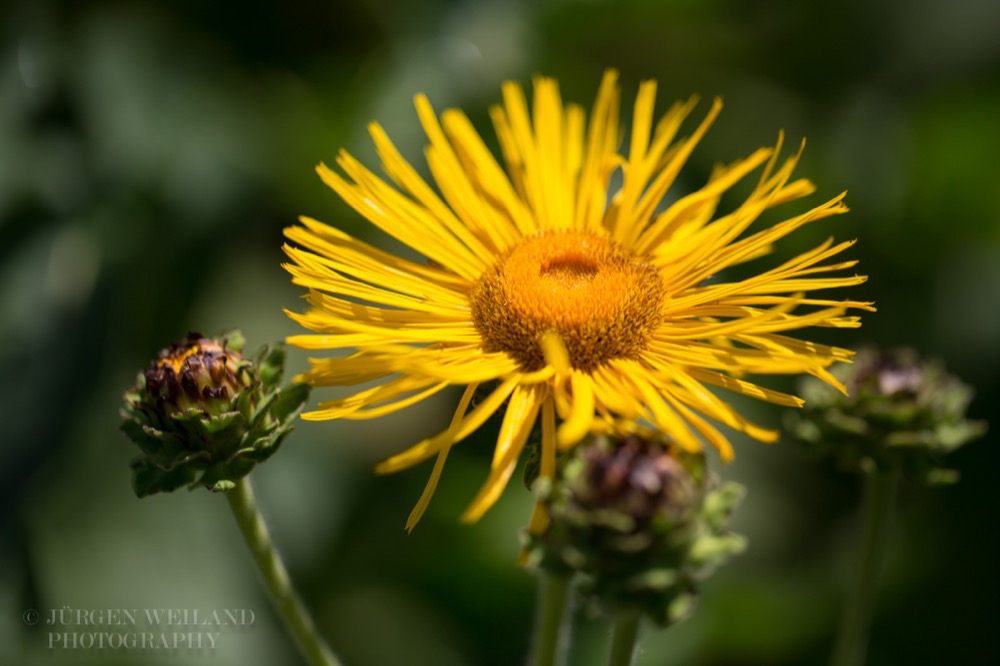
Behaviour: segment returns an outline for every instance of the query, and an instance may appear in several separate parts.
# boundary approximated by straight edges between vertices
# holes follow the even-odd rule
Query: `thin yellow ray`
[[[539,479],[550,479],[554,477],[556,466],[556,441],[555,408],[552,398],[547,396],[542,403],[541,412],[542,426],[540,470]],[[529,523],[528,530],[529,534],[537,535],[542,533],[549,521],[549,514],[543,501],[540,497],[535,503]],[[529,552],[524,547],[519,555],[518,561],[523,565],[527,564]]]
[[[734,336],[734,340],[762,349],[776,349],[787,350],[793,353],[820,357],[830,362],[839,361],[849,361],[856,353],[851,350],[798,339],[774,333],[754,333]]]
[[[339,418],[351,420],[367,420],[381,417],[400,410],[422,401],[449,386],[449,382],[440,382],[420,392],[388,404],[363,409],[352,406],[344,408],[329,408],[316,410],[302,414],[303,420],[329,420]]]
[[[668,390],[662,393],[663,396],[678,413],[685,420],[693,426],[719,454],[723,462],[728,462],[732,460],[734,453],[731,444],[725,436],[696,413],[687,407]]]
[[[622,383],[620,373],[607,366],[601,366],[593,375],[595,402],[598,407],[603,407],[628,419],[633,419],[641,417],[644,410],[643,403],[634,397],[632,392]]]
[[[445,446],[450,446],[460,442],[477,429],[494,413],[511,394],[518,385],[520,375],[514,374],[507,378],[463,420],[456,430],[449,430],[424,440],[404,451],[381,462],[376,466],[375,471],[380,474],[392,473],[411,466],[437,453]]]
[[[466,293],[471,283],[465,278],[431,265],[413,262],[376,248],[337,229],[307,216],[297,218],[303,227],[289,227],[284,230],[286,236],[293,231],[297,231],[321,244],[319,252],[331,257],[335,257],[342,263],[352,268],[384,273],[409,280],[417,280],[428,283],[433,288],[441,290],[447,294]]]
[[[541,346],[545,362],[554,369],[557,374],[562,375],[566,374],[571,370],[569,355],[564,343],[559,335],[556,331],[552,330],[543,334],[541,341]]]
[[[680,387],[672,390],[673,395],[687,404],[719,422],[762,442],[771,443],[777,441],[779,435],[776,431],[763,428],[748,421],[726,403],[713,394],[691,375],[690,369],[675,369],[668,367],[660,369]]]
[[[477,495],[463,514],[461,520],[467,523],[476,522],[500,497],[516,467],[518,458],[529,436],[544,396],[544,391],[538,386],[519,387],[513,392],[501,426],[497,447],[498,457],[495,457],[488,478]]]
[[[616,147],[618,131],[618,122],[619,92],[617,84],[618,73],[610,68],[603,75],[589,120],[577,195],[575,228],[595,230],[599,228],[607,204],[607,187],[610,171],[608,167]]]
[[[285,309],[286,314],[292,319],[303,326],[317,332],[334,333],[344,332],[349,333],[383,334],[386,342],[399,339],[417,343],[433,343],[442,341],[472,344],[478,343],[482,340],[474,330],[467,327],[448,327],[441,325],[431,325],[388,323],[381,324],[356,320],[349,317],[338,316],[318,308],[311,308],[304,316]]]
[[[450,447],[446,446],[439,451],[430,477],[419,499],[407,519],[405,528],[407,532],[411,532],[424,514],[437,488]],[[470,402],[478,387],[479,383],[473,383],[466,388],[458,405],[448,429],[449,433],[455,431],[463,418]]]
[[[636,238],[635,234],[646,228],[656,209],[662,201],[677,174],[669,169],[664,169],[684,147],[684,142],[673,146],[670,145],[684,121],[696,107],[699,100],[698,95],[693,95],[684,102],[676,101],[658,122],[654,134],[653,142],[648,151],[645,167],[647,174],[645,178],[648,182],[654,171],[660,169],[659,173],[652,178],[635,207],[632,216],[630,243]]]
[[[366,320],[371,324],[386,323],[396,325],[422,325],[427,328],[439,326],[443,328],[470,328],[474,326],[469,313],[453,310],[441,313],[416,311],[418,308],[405,308],[383,307],[350,301],[313,288],[305,296],[305,300],[312,306],[322,309],[335,316]]]
[[[312,290],[317,290],[361,300],[376,306],[417,311],[423,316],[452,321],[469,320],[471,316],[470,311],[462,307],[443,305],[436,301],[417,299],[350,279],[324,268],[315,268],[304,259],[299,265],[281,264],[292,275],[294,283]]]
[[[504,107],[499,105],[490,106],[489,112],[500,145],[503,158],[507,166],[506,170],[519,199],[525,207],[526,213],[524,217],[515,217],[514,221],[522,235],[529,235],[535,231],[534,213],[531,209],[531,204],[525,183],[524,158],[518,146]]]
[[[536,77],[534,81],[533,108],[534,143],[536,147],[535,159],[537,163],[545,214],[540,219],[539,228],[567,229],[572,225],[574,201],[571,196],[570,175],[566,171],[566,147],[563,142],[565,134],[563,127],[563,108],[558,86],[555,80],[547,77]]]
[[[547,222],[543,189],[544,185],[538,172],[540,166],[536,158],[537,152],[526,100],[521,86],[514,82],[507,82],[502,87],[505,115],[507,121],[511,139],[521,160],[519,167],[522,174],[524,191],[522,197],[533,213],[536,230],[548,226]]]
[[[644,404],[651,414],[652,419],[661,430],[675,441],[684,449],[691,452],[700,452],[702,447],[683,420],[664,400],[654,387],[654,383],[650,380],[649,373],[644,370],[640,364],[633,361],[618,361],[614,364],[620,369],[624,378],[636,388],[642,398]]]
[[[328,334],[302,334],[289,336],[284,339],[286,343],[302,349],[314,350],[321,349],[340,349],[361,348],[370,345],[388,343],[402,343],[406,341],[398,339],[388,339],[383,335],[348,333],[332,333]]]
[[[288,227],[284,233],[290,240],[315,252],[313,261],[351,277],[422,300],[433,300],[442,306],[460,307],[467,306],[467,295],[473,283],[456,275],[440,270],[435,274],[420,270],[426,268],[410,262],[380,262],[350,247],[348,242],[327,239],[301,227]],[[304,252],[291,247],[293,252]]]
[[[655,246],[665,241],[676,226],[679,220],[690,219],[692,212],[707,204],[712,205],[728,190],[771,156],[772,152],[770,148],[761,148],[750,156],[719,172],[702,188],[680,199],[660,215],[640,236],[634,247],[637,254],[646,254],[652,251]]]
[[[354,394],[350,396],[333,400],[327,400],[319,403],[318,410],[337,410],[352,411],[371,406],[438,384],[432,379],[402,376],[380,385]]]
[[[457,272],[468,270],[480,271],[491,263],[492,254],[478,242],[471,241],[467,244],[453,233],[427,209],[374,174],[347,153],[341,153],[336,162],[344,172],[354,180],[361,196],[369,204],[385,212],[380,221],[383,230],[443,265]],[[471,232],[462,228],[467,239],[472,238]],[[370,218],[373,222],[380,223],[374,218]]]
[[[620,204],[612,227],[620,242],[626,246],[630,246],[633,234],[637,233],[632,215],[637,202],[648,183],[649,173],[658,159],[659,155],[650,155],[647,159],[647,152],[652,124],[657,85],[653,79],[641,82],[634,104],[629,153],[624,166],[624,177]]]
[[[482,261],[477,259],[457,242],[448,242],[442,239],[428,227],[429,215],[372,174],[346,152],[342,152],[336,162],[357,184],[352,185],[324,164],[317,166],[317,172],[323,181],[360,214],[381,229],[455,273],[469,280],[475,280],[482,271]]]
[[[672,156],[669,162],[665,164],[650,189],[654,187],[665,193],[676,177],[694,149],[703,137],[722,109],[722,99],[716,98],[707,114],[691,136],[682,142]],[[632,208],[628,207],[627,214],[619,212],[610,230],[616,240],[622,241],[630,230]],[[633,177],[645,184],[648,180],[648,174],[635,174]]]
[[[711,262],[698,270],[690,272],[685,276],[685,282],[695,284],[731,265],[742,262],[752,255],[806,224],[835,215],[848,212],[848,208],[839,200],[845,195],[842,194],[836,198],[804,214],[777,224],[729,247],[716,253]],[[803,260],[803,257],[796,257],[784,265],[760,275],[757,279],[787,270],[789,265]],[[838,246],[831,254],[834,254],[850,246],[851,242],[846,242]],[[812,257],[811,253],[802,256]]]
[[[800,407],[805,403],[802,399],[795,396],[759,386],[750,382],[705,369],[699,368],[686,368],[687,373],[694,379],[755,398],[781,405],[793,407]]]
[[[594,417],[594,390],[591,378],[586,374],[575,369],[570,376],[572,392],[572,400],[570,412],[564,415],[564,421],[558,428],[557,440],[560,447],[566,448],[576,443],[588,433]]]
[[[456,110],[447,110],[442,115],[442,123],[459,156],[464,158],[474,176],[476,183],[488,197],[500,203],[506,216],[506,223],[497,223],[498,234],[509,243],[533,227],[528,212],[508,176],[503,170],[463,112]]]
[[[540,469],[539,474],[540,478],[550,479],[554,477],[556,466],[556,453],[557,443],[554,401],[546,397],[542,404],[541,411],[541,436]]]
[[[442,235],[450,234],[475,254],[488,263],[497,250],[495,246],[487,248],[473,230],[480,231],[478,225],[469,226],[469,215],[464,215],[461,221],[456,215],[456,200],[449,200],[451,208],[442,201],[399,153],[383,129],[376,123],[370,123],[369,130],[387,173],[419,202],[438,223]],[[431,148],[443,161],[443,169],[435,170],[434,174],[440,188],[443,174],[447,174],[450,180],[465,179],[465,173],[447,143],[426,97],[420,95],[415,99],[418,114],[431,141]]]

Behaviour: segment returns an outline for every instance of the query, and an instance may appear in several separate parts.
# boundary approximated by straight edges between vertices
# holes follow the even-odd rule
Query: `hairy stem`
[[[274,604],[306,661],[312,666],[341,666],[339,662],[319,635],[311,617],[295,591],[283,562],[272,542],[267,528],[259,512],[248,477],[236,483],[236,487],[226,493],[230,506],[247,545],[270,593]]]

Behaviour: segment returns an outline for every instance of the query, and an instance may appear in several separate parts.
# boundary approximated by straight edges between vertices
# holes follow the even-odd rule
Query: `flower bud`
[[[284,360],[284,348],[263,349],[255,362],[241,356],[244,340],[238,332],[231,332],[220,340],[191,333],[186,340],[164,349],[137,378],[137,383],[124,394],[122,430],[143,452],[132,461],[134,492],[140,497],[158,492],[171,491],[181,486],[204,486],[217,491],[227,490],[254,467],[276,451],[308,397],[308,385],[295,385],[283,390],[279,388]]]
[[[630,435],[618,438],[600,437],[588,445],[578,447],[558,471],[555,480],[542,486],[542,500],[551,520],[541,534],[528,537],[530,558],[551,571],[583,574],[580,590],[595,608],[611,613],[624,608],[638,609],[663,626],[680,620],[693,610],[697,583],[731,555],[746,547],[743,538],[724,531],[729,515],[742,496],[742,488],[734,484],[717,485],[707,470],[704,455],[685,453],[669,443],[644,435]]]
[[[244,360],[240,353],[242,349],[242,340],[226,339],[223,344],[192,332],[184,342],[173,344],[160,352],[159,357],[144,372],[146,397],[158,402],[165,407],[180,412],[195,408],[214,414],[226,411],[232,398],[248,386],[254,364]]]
[[[807,403],[801,412],[788,414],[788,431],[815,454],[836,461],[839,467],[848,471],[866,471],[900,465],[907,474],[930,483],[943,483],[957,481],[957,472],[941,467],[940,459],[945,454],[982,435],[986,428],[985,422],[966,420],[965,413],[973,395],[972,388],[946,372],[941,361],[921,359],[913,349],[881,350],[866,347],[857,354],[852,365],[841,364],[833,371],[848,391],[846,396],[826,384],[810,377],[802,383],[802,394]]]

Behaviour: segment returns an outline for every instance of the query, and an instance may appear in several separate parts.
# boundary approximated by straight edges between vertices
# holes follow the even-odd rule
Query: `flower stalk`
[[[310,666],[340,666],[340,661],[335,657],[318,632],[309,613],[295,591],[285,566],[270,537],[269,532],[258,509],[248,478],[239,480],[226,495],[238,526],[277,609],[303,656]]]
[[[831,663],[835,666],[857,666],[864,663],[877,585],[891,521],[893,507],[900,479],[934,485],[958,482],[959,472],[944,466],[944,457],[986,432],[985,422],[968,419],[966,413],[975,391],[946,370],[940,361],[922,358],[913,348],[885,349],[870,347],[860,350],[852,365],[836,367],[832,374],[844,389],[839,392],[815,378],[806,378],[799,389],[807,403],[801,412],[788,414],[788,432],[816,457],[832,462],[845,473],[861,473],[865,478],[857,565],[853,587],[849,590]]]
[[[858,561],[850,595],[844,608],[836,645],[831,662],[832,666],[860,666],[864,664],[877,589],[878,579],[883,563],[901,471],[897,465],[887,469],[877,469],[865,476]]]
[[[635,662],[635,658],[638,652],[638,641],[640,614],[634,610],[622,610],[616,618],[613,631],[610,655],[608,662],[609,666],[632,666]]]
[[[560,666],[566,662],[568,650],[570,627],[567,614],[571,584],[571,576],[563,573],[540,571],[539,576],[539,589],[535,622],[535,633],[532,658],[530,662],[532,666]]]

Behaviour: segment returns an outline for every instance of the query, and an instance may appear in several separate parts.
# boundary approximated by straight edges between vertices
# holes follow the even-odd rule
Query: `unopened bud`
[[[544,485],[542,498],[550,519],[542,534],[530,536],[529,553],[543,567],[564,573],[582,573],[581,591],[596,608],[610,613],[625,608],[639,609],[660,624],[670,624],[686,616],[694,606],[697,584],[725,559],[746,547],[743,538],[724,531],[729,514],[742,496],[742,488],[731,483],[718,487],[708,472],[703,455],[686,453],[658,437],[631,435],[618,438],[600,437],[588,445],[579,446],[551,483]]]
[[[833,371],[848,391],[846,396],[818,380],[807,377],[800,390],[807,403],[801,412],[788,414],[788,431],[819,456],[832,459],[843,469],[850,471],[869,471],[898,465],[910,476],[932,483],[955,481],[957,474],[940,466],[943,455],[982,435],[987,428],[984,422],[967,420],[966,411],[973,395],[973,389],[946,371],[941,361],[921,359],[913,349],[883,351],[867,347],[858,353],[853,364],[841,364]]]
[[[283,390],[279,386],[285,353],[281,347],[263,350],[255,362],[242,357],[243,339],[236,331],[221,339],[208,338],[192,332],[185,341],[164,349],[138,377],[136,385],[125,393],[122,430],[143,450],[132,462],[134,490],[139,497],[180,487],[202,485],[216,491],[228,490],[257,464],[273,454],[290,430],[292,421],[301,410],[308,395],[308,385],[296,385]]]

